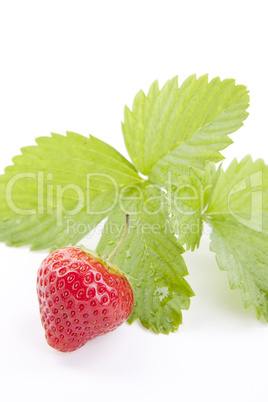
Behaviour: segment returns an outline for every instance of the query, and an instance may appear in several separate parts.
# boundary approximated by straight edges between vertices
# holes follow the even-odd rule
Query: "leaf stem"
[[[121,239],[115,248],[106,260],[107,263],[111,263],[114,259],[118,253],[122,246],[129,231],[129,214],[126,214],[126,223],[124,232]]]

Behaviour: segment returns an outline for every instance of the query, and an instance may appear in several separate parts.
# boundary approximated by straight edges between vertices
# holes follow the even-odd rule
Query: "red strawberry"
[[[40,307],[41,320],[45,330],[45,334],[48,344],[59,351],[66,352],[74,351],[82,346],[88,341],[98,336],[114,330],[126,320],[132,312],[134,300],[132,288],[124,274],[108,262],[103,261],[99,256],[94,253],[85,251],[78,247],[65,247],[52,252],[42,263],[38,271],[37,282],[37,289]]]

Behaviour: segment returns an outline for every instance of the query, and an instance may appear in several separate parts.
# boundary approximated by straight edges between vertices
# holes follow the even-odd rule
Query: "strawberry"
[[[126,276],[114,265],[110,264],[110,258],[104,261],[96,254],[80,247],[65,247],[52,252],[42,263],[38,271],[37,280],[37,290],[40,308],[41,320],[45,330],[46,339],[49,345],[59,351],[66,352],[74,351],[84,345],[87,341],[114,330],[126,320],[132,312],[134,300],[132,288]]]

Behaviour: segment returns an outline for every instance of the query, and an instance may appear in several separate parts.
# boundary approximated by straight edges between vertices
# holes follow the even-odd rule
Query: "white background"
[[[0,4],[0,167],[1,173],[23,146],[34,144],[35,137],[47,135],[52,131],[63,134],[67,129],[86,135],[91,133],[114,146],[127,157],[121,132],[124,104],[131,106],[134,95],[141,88],[146,91],[153,80],[158,79],[161,84],[178,73],[180,82],[191,74],[236,78],[237,83],[248,85],[251,97],[250,116],[243,127],[231,137],[236,142],[224,152],[227,166],[235,155],[240,159],[250,152],[255,159],[261,156],[268,163],[267,146],[267,91],[267,39],[268,35],[266,1],[229,0],[221,1],[126,1],[56,1],[22,1],[2,0]],[[237,291],[230,291],[226,275],[217,268],[214,255],[208,251],[209,240],[206,234],[198,251],[184,254],[191,275],[186,277],[196,293],[189,311],[183,313],[184,322],[177,333],[167,336],[154,334],[145,330],[137,323],[130,326],[125,324],[113,333],[90,342],[79,350],[70,354],[61,354],[47,346],[40,322],[35,287],[36,271],[47,252],[29,252],[28,248],[14,249],[1,244],[0,291],[0,382],[0,398],[4,401],[30,400],[47,401],[93,401],[160,401],[169,400],[192,401],[249,401],[265,399],[267,388],[268,328],[264,321],[257,321],[251,309],[244,310]],[[97,243],[97,238],[89,238],[86,244],[93,249]]]

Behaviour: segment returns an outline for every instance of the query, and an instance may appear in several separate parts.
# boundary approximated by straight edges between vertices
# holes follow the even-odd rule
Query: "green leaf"
[[[192,251],[199,246],[203,228],[203,219],[202,215],[211,193],[213,180],[215,180],[216,174],[215,164],[210,162],[205,165],[205,170],[190,168],[188,175],[180,176],[178,179],[177,185],[170,185],[166,196],[170,214],[170,222],[174,233],[178,235],[178,239],[181,245],[186,244],[187,249],[191,249]]]
[[[86,206],[78,209],[73,204],[73,209],[69,208],[70,212],[55,208],[50,213],[26,215],[18,215],[14,217],[8,216],[4,218],[0,221],[0,241],[4,241],[7,245],[19,247],[25,245],[31,245],[31,250],[52,249],[56,249],[63,246],[74,245],[94,228],[101,220],[107,216],[108,212],[104,213],[101,211],[111,211],[113,207],[115,199],[115,195],[113,191],[107,191],[91,197],[90,210],[95,210],[95,212],[88,212]]]
[[[148,175],[151,182],[163,184],[172,176],[176,178],[188,172],[189,166],[203,169],[207,160],[217,162],[224,158],[219,152],[233,142],[228,136],[242,126],[244,119],[249,115],[246,111],[249,103],[249,96],[245,86],[235,84],[235,80],[229,79],[221,81],[218,77],[208,82],[207,74],[197,79],[194,74],[187,79],[178,89],[177,77],[170,80],[159,91],[158,82],[154,82],[150,88],[147,96],[141,91],[135,96],[132,112],[125,106],[124,121],[122,128],[126,146],[133,163],[141,173]]]
[[[231,289],[239,289],[240,291],[244,307],[246,308],[252,305],[258,318],[262,315],[268,323],[268,236],[262,233],[256,232],[240,224],[236,221],[232,219],[224,220],[214,219],[210,221],[212,229],[210,250],[216,253],[216,259],[220,269],[227,271]]]
[[[177,240],[170,230],[168,222],[168,214],[162,203],[163,193],[159,187],[146,184],[142,186],[129,188],[125,194],[124,201],[113,212],[106,223],[102,237],[96,251],[102,255],[110,253],[122,235],[125,224],[125,214],[130,213],[130,231],[115,260],[117,266],[127,274],[135,290],[135,303],[133,312],[129,319],[130,324],[138,318],[144,327],[152,329],[156,333],[168,333],[176,330],[182,321],[181,309],[188,309],[193,292],[183,277],[188,274],[184,261],[181,255],[183,251]]]
[[[12,246],[18,246],[29,244],[35,249],[53,248],[76,243],[100,222],[115,206],[119,196],[120,189],[132,183],[142,182],[136,170],[129,162],[112,147],[92,136],[88,138],[68,131],[67,136],[54,134],[50,137],[41,137],[36,140],[38,146],[31,146],[22,149],[22,155],[17,156],[13,159],[14,165],[5,168],[5,174],[0,177],[0,240]]]
[[[225,172],[220,168],[216,181],[212,190],[208,206],[203,217],[212,226],[211,243],[210,249],[216,253],[216,257],[219,267],[223,270],[227,271],[231,288],[240,290],[243,303],[246,308],[252,304],[258,318],[262,315],[268,322],[268,204],[268,168],[261,159],[253,163],[251,157],[247,156],[239,163],[235,159]]]
[[[225,172],[220,168],[218,172],[218,178],[213,188],[208,207],[206,211],[206,215],[219,219],[224,219],[229,217],[233,218],[245,226],[256,231],[268,234],[268,166],[260,159],[253,162],[251,156],[247,156],[239,163],[235,158]]]

